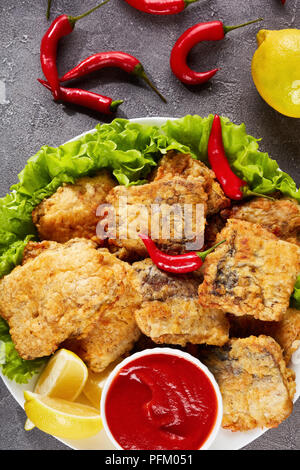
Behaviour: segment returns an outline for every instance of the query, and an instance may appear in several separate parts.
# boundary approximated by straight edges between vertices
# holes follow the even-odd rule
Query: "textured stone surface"
[[[285,9],[279,0],[249,0],[245,1],[227,0],[201,0],[179,15],[171,17],[156,17],[144,14],[133,9],[122,0],[111,0],[110,4],[77,24],[73,34],[61,40],[58,57],[59,71],[63,73],[90,54],[106,50],[123,50],[137,56],[144,65],[147,72],[168,99],[168,105],[164,104],[148,87],[116,70],[105,70],[77,83],[77,85],[110,96],[114,99],[126,99],[116,115],[120,117],[131,118],[149,116],[172,116],[179,117],[189,113],[205,116],[210,113],[219,113],[227,116],[236,123],[245,122],[249,134],[262,138],[261,148],[278,161],[281,168],[290,173],[300,185],[300,120],[284,117],[268,106],[259,96],[253,84],[250,71],[251,59],[256,47],[255,34],[260,29],[300,28],[300,2],[296,0],[287,0]],[[0,15],[0,196],[4,195],[17,178],[17,174],[24,166],[26,160],[45,144],[56,146],[104,121],[102,117],[90,111],[54,103],[49,92],[40,86],[36,80],[41,74],[39,59],[39,44],[42,36],[49,24],[45,18],[46,0],[1,0]],[[172,46],[179,35],[188,27],[198,22],[219,19],[228,25],[237,24],[261,16],[265,18],[262,24],[231,32],[222,42],[201,44],[194,48],[190,57],[190,64],[199,70],[206,70],[217,65],[222,68],[210,83],[201,87],[192,88],[182,85],[171,73],[169,66],[169,57]],[[0,449],[65,449],[61,443],[37,430],[28,433],[23,430],[25,416],[23,411],[10,395],[2,382],[0,388]],[[300,405],[299,400],[292,416],[275,430],[270,430],[246,449],[300,449],[299,421]],[[63,13],[77,15],[95,5],[96,0],[53,0],[52,18]]]

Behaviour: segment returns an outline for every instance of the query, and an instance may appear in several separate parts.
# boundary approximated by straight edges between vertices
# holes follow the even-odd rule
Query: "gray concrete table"
[[[289,173],[300,183],[300,119],[293,119],[282,116],[268,106],[259,96],[252,82],[250,70],[252,56],[256,48],[255,33],[262,27],[267,29],[300,28],[300,2],[296,0],[287,0],[286,7],[282,7],[280,0],[200,0],[180,15],[168,17],[156,17],[141,13],[128,6],[124,0],[112,0],[109,4],[77,24],[73,34],[61,41],[58,57],[59,71],[63,73],[86,57],[96,52],[108,50],[121,50],[131,53],[140,59],[148,73],[169,101],[166,105],[143,83],[115,70],[105,70],[79,82],[79,86],[125,101],[117,113],[119,117],[171,116],[179,117],[189,113],[205,116],[210,113],[218,113],[227,116],[236,123],[245,122],[249,134],[262,138],[261,148],[278,161],[281,168]],[[104,121],[102,116],[86,110],[54,103],[49,92],[40,86],[35,79],[42,75],[39,60],[40,39],[49,25],[45,18],[46,0],[1,0],[0,15],[0,196],[5,195],[11,185],[16,182],[18,172],[24,167],[26,160],[45,144],[56,146]],[[179,35],[188,27],[200,21],[221,20],[227,25],[238,24],[261,16],[265,18],[261,24],[232,32],[222,42],[197,45],[190,55],[190,64],[199,70],[206,70],[217,65],[222,68],[209,84],[196,88],[190,88],[183,85],[170,73],[169,57],[172,46]],[[27,432],[23,430],[25,415],[1,381],[0,388],[0,449],[67,449],[60,442],[38,430]],[[270,430],[260,438],[249,445],[245,449],[300,449],[299,419],[300,413],[299,400],[291,417],[274,430]],[[62,13],[77,15],[95,5],[97,0],[53,0],[52,19]]]

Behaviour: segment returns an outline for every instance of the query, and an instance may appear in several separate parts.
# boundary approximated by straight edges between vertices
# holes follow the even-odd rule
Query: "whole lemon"
[[[263,99],[276,110],[285,115],[296,118],[300,117],[300,29],[284,29],[275,31],[264,30],[260,30],[257,35],[258,48],[254,54],[252,62],[252,75],[255,86]]]

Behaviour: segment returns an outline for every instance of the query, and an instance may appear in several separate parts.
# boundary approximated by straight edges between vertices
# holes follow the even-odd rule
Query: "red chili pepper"
[[[207,148],[209,162],[225,194],[231,199],[236,200],[240,200],[244,197],[249,196],[257,196],[266,198],[274,201],[274,198],[265,194],[261,194],[253,191],[248,186],[247,182],[239,178],[232,170],[227,159],[224,148],[222,134],[221,121],[219,116],[215,114],[208,142],[208,150]]]
[[[70,80],[82,77],[92,72],[100,70],[106,67],[117,67],[132,75],[139,77],[145,81],[158,95],[165,103],[166,100],[149,79],[144,70],[144,68],[138,59],[131,55],[120,51],[109,51],[95,54],[84,60],[75,67],[60,78],[60,82],[64,82]]]
[[[119,100],[113,101],[111,98],[85,90],[73,88],[60,87],[60,98],[62,101],[86,107],[105,114],[110,114],[115,111],[120,104],[123,103],[123,100]],[[43,80],[39,79],[37,80],[48,89],[51,90],[50,84]]]
[[[136,9],[146,13],[157,15],[171,15],[179,13],[183,11],[188,5],[199,0],[125,0],[127,3]]]
[[[194,72],[187,64],[187,58],[188,54],[193,47],[200,42],[209,40],[214,41],[221,40],[226,36],[224,35],[232,30],[263,20],[260,18],[237,26],[224,26],[221,21],[216,21],[204,23],[199,23],[186,30],[179,38],[176,42],[172,50],[170,58],[170,65],[173,73],[183,83],[191,85],[200,84],[206,82],[215,75],[215,74],[219,69],[218,68],[205,72]]]
[[[225,242],[225,240],[218,243],[209,249],[203,252],[189,252],[184,254],[178,255],[169,255],[165,253],[158,249],[154,242],[148,236],[143,234],[139,234],[153,262],[159,269],[172,273],[180,274],[187,273],[197,270],[201,267],[207,255],[213,251],[216,247]]]
[[[43,72],[47,80],[51,86],[52,93],[55,100],[59,99],[60,95],[60,87],[56,63],[57,49],[58,43],[61,38],[71,33],[72,32],[77,21],[88,15],[110,0],[106,0],[82,15],[74,17],[63,14],[55,19],[41,40],[40,53],[40,59]]]
[[[222,136],[221,120],[219,116],[215,114],[208,142],[208,160],[224,192],[230,199],[239,200],[243,198],[243,192],[242,188],[247,185],[247,183],[234,174],[229,164],[225,153]]]
[[[284,5],[286,1],[287,0],[281,0],[282,5]]]

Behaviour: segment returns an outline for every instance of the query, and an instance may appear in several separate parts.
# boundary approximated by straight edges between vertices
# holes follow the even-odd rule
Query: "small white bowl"
[[[104,386],[101,397],[101,406],[100,406],[103,425],[107,435],[116,449],[124,450],[116,440],[111,432],[107,422],[105,410],[106,399],[108,391],[112,382],[122,368],[138,358],[150,355],[159,354],[165,354],[180,357],[192,363],[202,370],[210,381],[216,394],[218,407],[217,414],[214,426],[211,431],[211,432],[206,440],[199,450],[206,450],[211,446],[217,435],[221,426],[223,411],[222,397],[217,383],[214,377],[207,367],[196,358],[191,355],[190,354],[177,349],[170,348],[164,347],[166,348],[161,348],[147,349],[136,353],[126,358],[115,367],[108,377]]]

